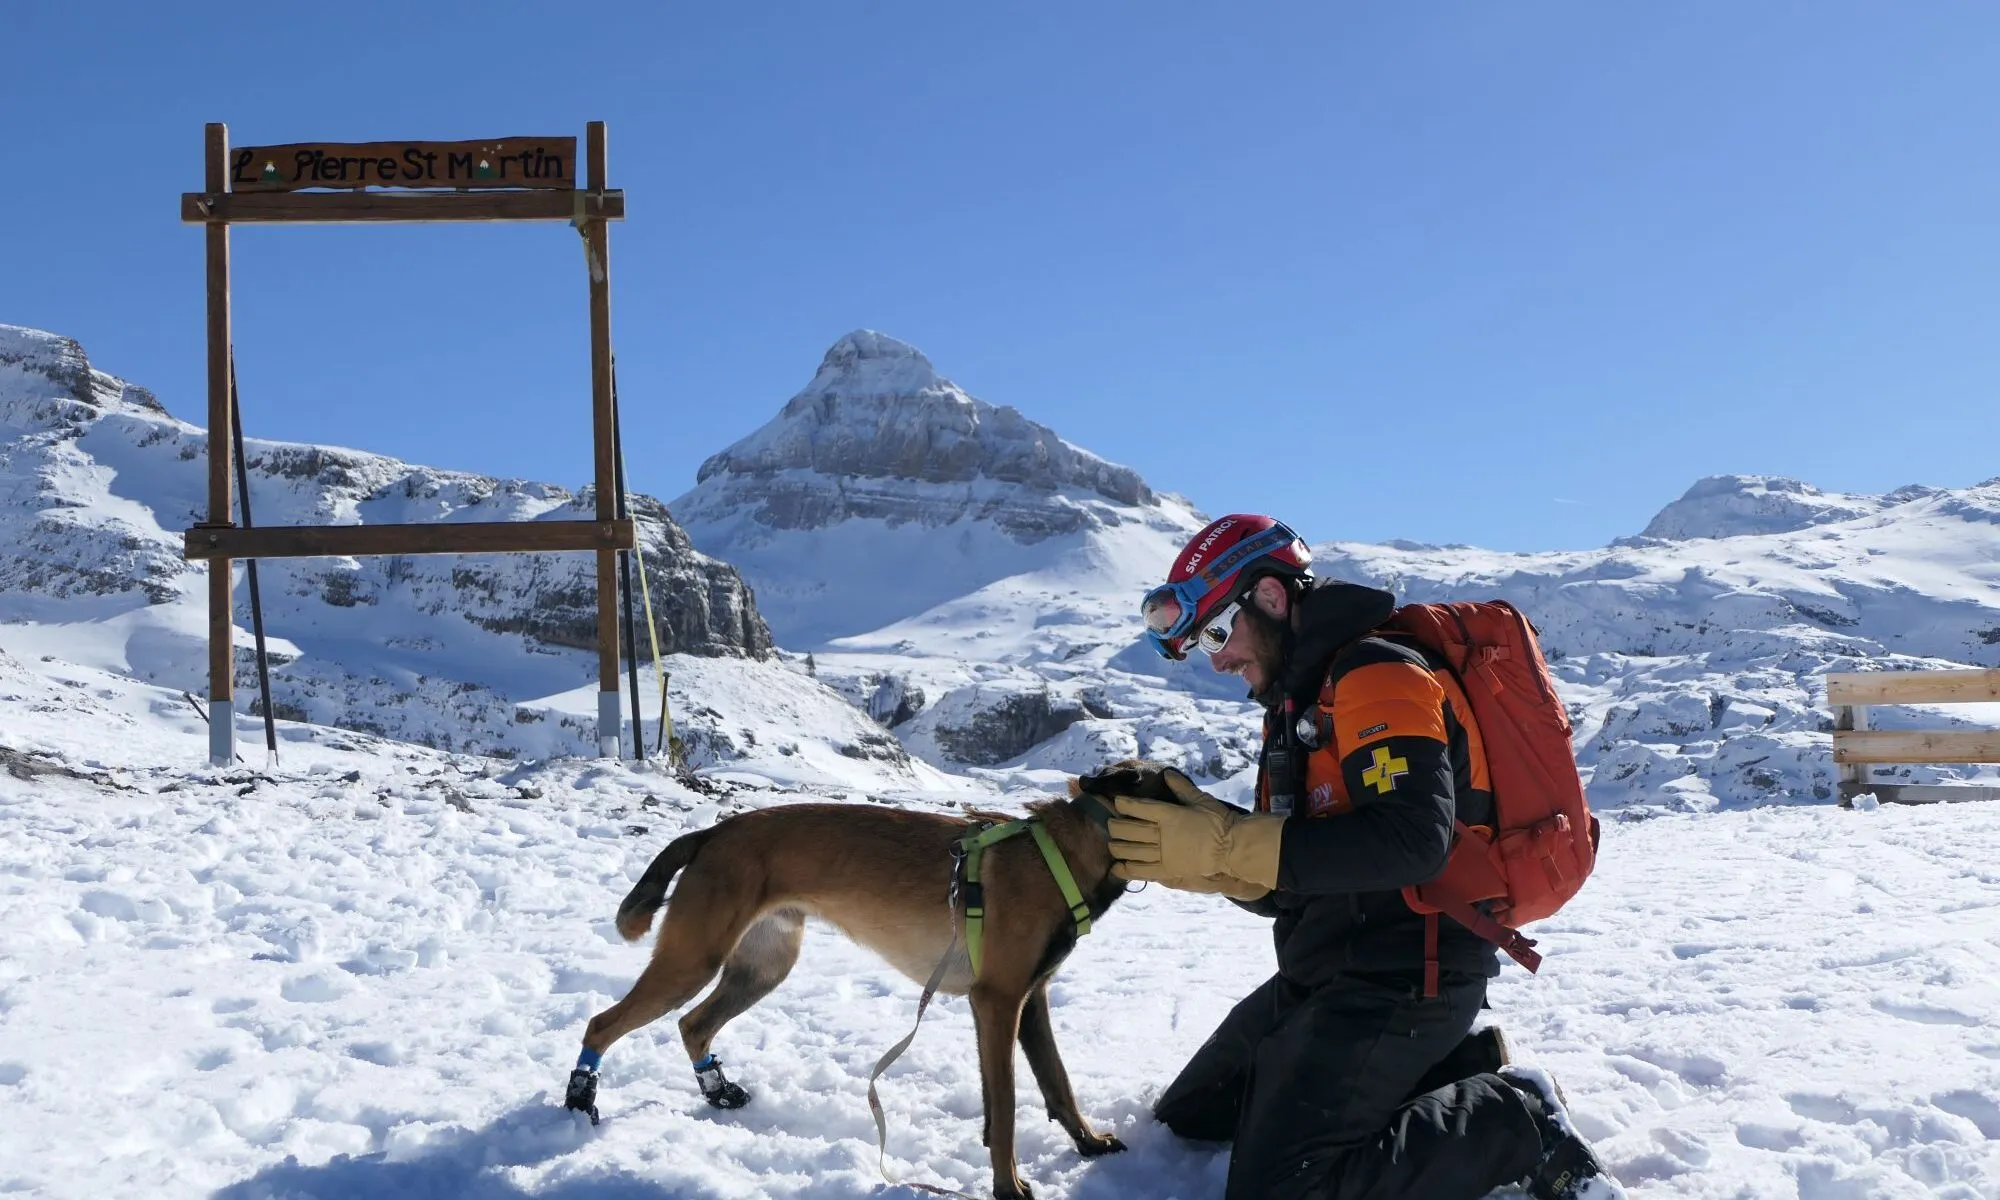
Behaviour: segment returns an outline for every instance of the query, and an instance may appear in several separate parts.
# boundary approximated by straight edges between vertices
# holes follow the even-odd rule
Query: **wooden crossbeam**
[[[1833,736],[1834,761],[1839,763],[2000,763],[2000,730],[1979,729],[1943,731],[1834,731]]]
[[[1851,788],[1843,787],[1840,802],[1841,807],[1852,807],[1853,797],[1863,793],[1873,793],[1880,803],[1904,804],[1951,803],[2000,800],[2000,787],[1966,784],[1915,785],[1864,783]]]
[[[1893,671],[1830,673],[1826,676],[1829,705],[1923,704],[2000,701],[2000,668],[1940,671]]]
[[[586,219],[624,220],[625,200],[622,189],[601,191],[380,192],[364,191],[309,192],[211,192],[183,193],[180,219],[189,224],[268,224],[346,222],[529,221]]]
[[[307,527],[266,527],[254,528],[197,526],[185,532],[184,557],[191,560],[393,555],[462,554],[567,551],[612,551],[634,547],[634,523],[629,520],[395,524]]]

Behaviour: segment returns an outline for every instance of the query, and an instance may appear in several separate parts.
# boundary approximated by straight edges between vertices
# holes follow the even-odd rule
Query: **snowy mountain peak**
[[[1882,497],[1825,492],[1804,481],[1778,476],[1748,475],[1719,475],[1701,479],[1677,500],[1663,508],[1641,533],[1641,537],[1674,540],[1780,533],[1867,516],[1887,507],[1933,494],[1938,490],[1914,484]]]
[[[697,482],[731,478],[754,480],[764,499],[761,522],[776,528],[815,528],[848,515],[844,506],[818,504],[820,487],[775,478],[785,473],[931,484],[976,484],[988,481],[1041,493],[1076,491],[1122,504],[1151,504],[1154,495],[1137,473],[1076,447],[1014,409],[981,401],[938,374],[927,357],[913,346],[873,330],[860,330],[842,337],[829,349],[812,381],[786,404],[773,421],[702,463]],[[691,492],[676,508],[701,497]]]
[[[770,422],[704,462],[695,488],[673,501],[672,510],[699,548],[735,563],[756,586],[760,605],[780,639],[797,648],[876,629],[1019,572],[1042,570],[1104,530],[1155,529],[1183,538],[1201,525],[1184,499],[1155,493],[1136,472],[1084,450],[1014,408],[986,403],[942,376],[915,346],[871,330],[858,330],[834,342],[810,382]]]
[[[60,418],[67,403],[75,402],[101,411],[135,407],[155,414],[165,412],[153,393],[93,368],[79,343],[73,339],[30,328],[0,324],[0,395],[7,402],[0,410],[0,419],[15,425],[41,425]]]
[[[937,375],[931,361],[917,347],[875,330],[861,329],[847,334],[829,348],[812,383],[793,403],[806,400],[817,392],[835,392],[851,396],[912,394],[956,389]]]

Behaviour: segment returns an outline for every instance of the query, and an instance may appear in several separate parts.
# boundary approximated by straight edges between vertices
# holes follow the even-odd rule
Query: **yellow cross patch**
[[[1373,765],[1362,772],[1362,783],[1372,786],[1381,794],[1387,794],[1394,789],[1397,779],[1410,772],[1407,759],[1392,756],[1390,750],[1385,746],[1377,746],[1373,752]]]

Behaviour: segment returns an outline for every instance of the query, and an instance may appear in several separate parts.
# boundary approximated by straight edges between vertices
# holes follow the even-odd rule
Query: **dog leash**
[[[886,1120],[876,1087],[877,1080],[912,1044],[922,1020],[952,962],[959,943],[956,922],[961,895],[965,902],[965,925],[968,957],[975,979],[979,973],[984,910],[980,863],[985,849],[1024,832],[1031,835],[1057,883],[1080,937],[1091,929],[1090,909],[1057,845],[1038,816],[989,826],[975,826],[951,847],[955,861],[947,898],[948,917],[955,924],[948,946],[924,986],[911,1031],[880,1058],[869,1075],[867,1097],[878,1135],[878,1172],[889,1186],[912,1188],[929,1194],[968,1200],[986,1200],[980,1196],[915,1181],[897,1181],[886,1168]],[[1101,802],[1092,801],[1098,812],[1086,812],[1095,821],[1100,811],[1108,814]]]
[[[952,961],[959,945],[955,930],[950,943],[925,984],[911,1031],[878,1060],[870,1074],[867,1087],[867,1098],[878,1133],[878,1171],[885,1182],[893,1187],[907,1187],[933,1195],[958,1198],[962,1200],[985,1200],[967,1193],[920,1182],[896,1180],[888,1171],[886,1164],[886,1119],[877,1091],[877,1080],[912,1044],[922,1020]],[[958,882],[954,876],[952,891],[955,897]]]

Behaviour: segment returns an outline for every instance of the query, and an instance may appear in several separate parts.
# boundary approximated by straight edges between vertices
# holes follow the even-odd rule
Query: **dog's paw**
[[[697,1081],[704,1098],[713,1106],[724,1109],[735,1109],[743,1107],[750,1101],[752,1095],[739,1085],[727,1079],[722,1070],[720,1059],[711,1054],[694,1068]]]
[[[1077,1140],[1076,1147],[1080,1155],[1085,1158],[1093,1158],[1107,1154],[1123,1152],[1128,1148],[1117,1136],[1109,1134],[1093,1134],[1088,1137]]]
[[[1026,1182],[1017,1179],[1009,1186],[996,1182],[994,1189],[995,1200],[1033,1200],[1033,1192]]]
[[[732,1081],[725,1080],[712,1091],[704,1090],[704,1096],[711,1105],[723,1109],[739,1109],[750,1103],[751,1095],[744,1088]]]
[[[579,1067],[572,1072],[566,1089],[565,1104],[566,1109],[583,1113],[588,1116],[593,1126],[599,1124],[599,1114],[596,1106],[597,1074]]]

